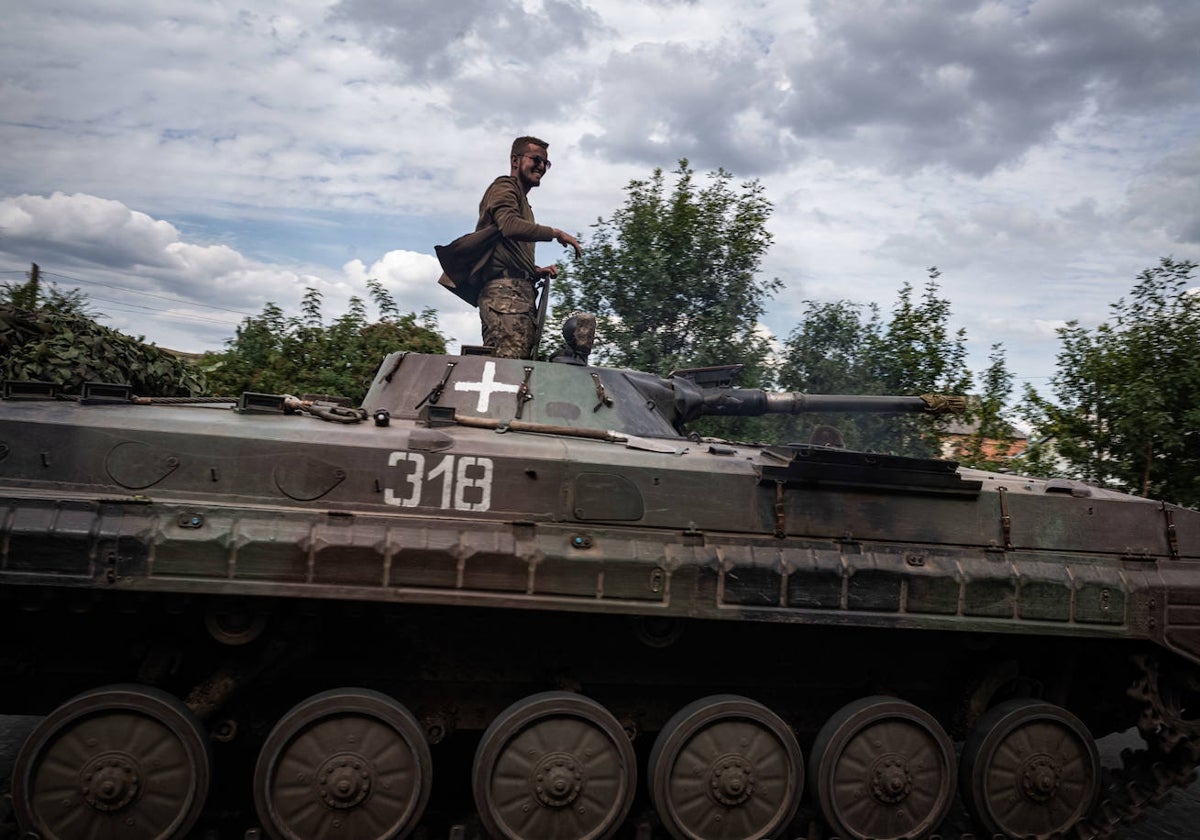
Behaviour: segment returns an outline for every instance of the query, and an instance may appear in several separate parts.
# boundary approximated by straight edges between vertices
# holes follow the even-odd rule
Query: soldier
[[[532,358],[537,324],[535,285],[539,278],[558,276],[556,266],[539,267],[534,263],[535,242],[555,240],[565,247],[572,247],[577,258],[583,251],[574,236],[559,229],[536,223],[527,196],[530,189],[537,187],[550,168],[546,141],[523,135],[515,140],[511,150],[509,175],[497,177],[482,197],[476,232],[438,250],[444,267],[456,258],[470,264],[476,251],[473,245],[491,245],[490,253],[484,250],[482,264],[470,265],[471,284],[479,287],[477,303],[480,311],[483,344],[493,347],[495,356],[510,358]],[[469,292],[460,288],[457,292],[470,301]],[[485,229],[497,231],[495,236],[484,233]],[[444,278],[442,282],[453,289],[454,285]]]

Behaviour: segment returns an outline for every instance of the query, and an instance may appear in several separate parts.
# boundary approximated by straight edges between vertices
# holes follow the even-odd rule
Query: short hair
[[[525,153],[527,145],[532,144],[539,146],[548,150],[548,143],[536,137],[530,136],[521,136],[514,140],[511,151],[511,156],[518,156]]]

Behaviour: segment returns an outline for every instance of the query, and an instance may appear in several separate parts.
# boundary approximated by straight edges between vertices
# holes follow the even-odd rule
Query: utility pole
[[[31,270],[28,274],[29,281],[25,284],[11,288],[9,292],[10,302],[19,309],[33,310],[37,308],[40,297],[40,267],[35,263],[31,263]]]

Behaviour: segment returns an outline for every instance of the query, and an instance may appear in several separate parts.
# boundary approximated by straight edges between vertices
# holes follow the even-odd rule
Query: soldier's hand
[[[536,272],[537,276],[542,277],[550,277],[552,280],[558,276],[558,270],[557,265],[549,265],[551,266],[537,267]]]
[[[556,228],[554,231],[554,239],[564,247],[573,247],[575,253],[575,257],[578,258],[582,256],[582,249],[577,239],[569,233]]]

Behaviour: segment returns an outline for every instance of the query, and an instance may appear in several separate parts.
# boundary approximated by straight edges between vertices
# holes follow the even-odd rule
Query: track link
[[[1100,801],[1089,816],[1074,827],[1073,835],[1076,840],[1109,840],[1118,836],[1119,825],[1137,822],[1149,807],[1160,807],[1167,803],[1175,789],[1185,787],[1197,779],[1197,767],[1200,763],[1200,720],[1184,717],[1185,697],[1200,696],[1200,674],[1164,665],[1156,657],[1142,654],[1131,659],[1140,675],[1127,691],[1129,697],[1139,702],[1142,708],[1137,727],[1147,746],[1143,749],[1121,751],[1122,767],[1109,773]]]

